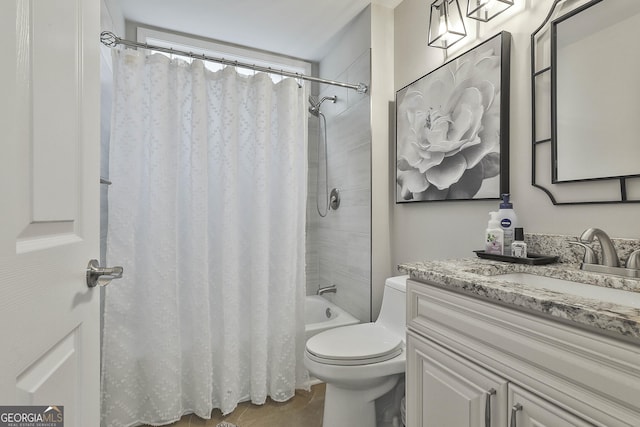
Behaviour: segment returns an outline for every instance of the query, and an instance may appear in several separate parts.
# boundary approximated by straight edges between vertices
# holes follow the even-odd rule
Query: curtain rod
[[[190,57],[191,58],[220,63],[231,66],[245,68],[257,71],[280,75],[319,83],[343,87],[355,90],[359,93],[364,94],[368,92],[368,87],[365,83],[352,84],[310,76],[298,73],[286,71],[281,69],[279,70],[269,67],[265,67],[222,58],[212,57],[202,54],[200,54],[152,45],[145,43],[135,42],[117,37],[114,33],[107,31],[103,31],[100,35],[100,41],[105,45],[109,47],[114,47],[118,45],[123,45],[131,47],[137,47]]]

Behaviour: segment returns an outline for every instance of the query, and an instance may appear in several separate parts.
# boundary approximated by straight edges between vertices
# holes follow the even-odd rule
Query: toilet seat
[[[310,359],[320,363],[345,366],[354,365],[363,365],[377,363],[391,359],[402,353],[404,345],[402,338],[383,327],[374,323],[367,323],[331,329],[314,336],[307,341],[306,348],[307,355]]]

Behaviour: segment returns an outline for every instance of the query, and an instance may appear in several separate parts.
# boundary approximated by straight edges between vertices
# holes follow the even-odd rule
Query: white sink
[[[492,276],[497,279],[522,284],[530,287],[549,290],[596,300],[640,309],[640,292],[633,292],[587,284],[549,277],[541,276],[525,273],[510,273]]]

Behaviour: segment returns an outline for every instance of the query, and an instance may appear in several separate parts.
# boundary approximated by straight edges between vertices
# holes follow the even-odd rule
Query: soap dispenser
[[[500,225],[498,218],[499,212],[489,212],[490,218],[486,231],[485,238],[485,253],[491,254],[504,255],[504,233],[502,228]]]

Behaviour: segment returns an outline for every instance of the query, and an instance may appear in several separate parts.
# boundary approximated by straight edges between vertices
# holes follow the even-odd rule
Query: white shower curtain
[[[230,67],[215,73],[205,69],[201,61],[187,62],[130,50],[114,50],[114,91],[110,164],[108,263],[124,266],[124,278],[106,287],[102,365],[102,426],[128,426],[143,422],[156,425],[171,422],[190,411],[206,419],[215,407],[228,414],[244,399],[260,404],[268,397],[281,402],[293,396],[295,388],[308,388],[308,378],[302,362],[304,346],[304,247],[307,163],[304,132],[306,116],[304,93],[291,78],[274,85],[268,75],[242,76]]]

